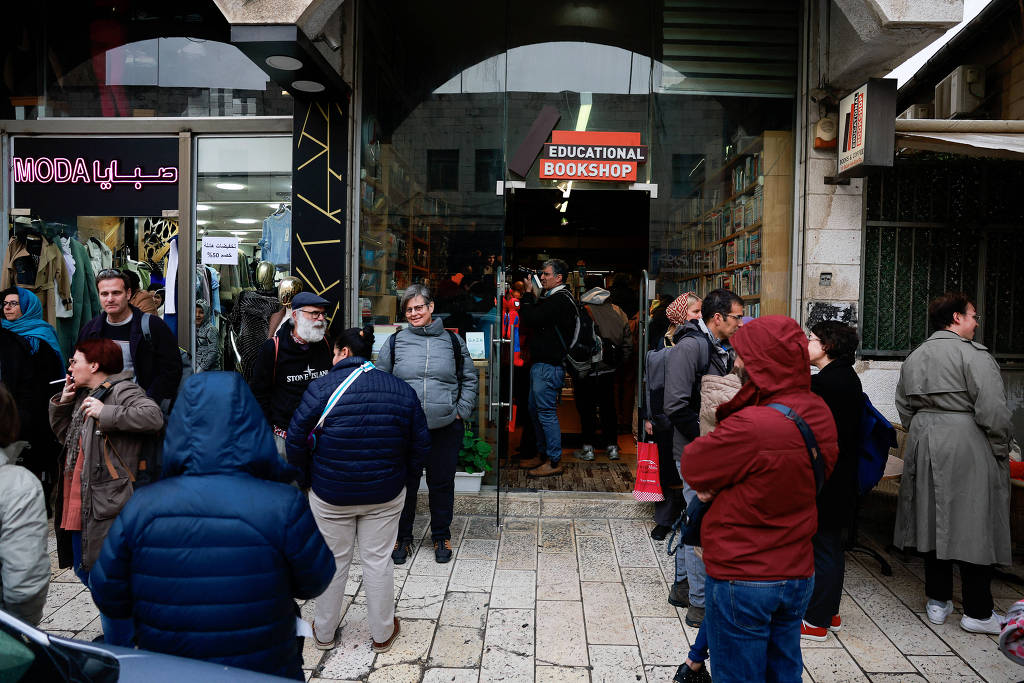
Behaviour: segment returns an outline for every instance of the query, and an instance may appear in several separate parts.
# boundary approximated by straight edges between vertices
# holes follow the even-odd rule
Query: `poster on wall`
[[[205,265],[238,265],[238,247],[239,239],[235,237],[218,237],[204,236],[202,242],[201,263]]]
[[[160,216],[164,209],[178,209],[179,162],[177,138],[84,137],[78,138],[17,138],[12,139],[11,177],[13,185],[12,208],[28,210],[43,217],[98,216]]]

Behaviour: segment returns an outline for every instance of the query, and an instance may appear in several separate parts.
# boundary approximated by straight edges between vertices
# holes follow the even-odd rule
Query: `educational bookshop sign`
[[[132,216],[161,216],[164,209],[178,209],[178,138],[98,138],[14,138],[11,171],[13,186],[13,208],[29,210],[33,213],[55,216],[109,215]]]
[[[636,182],[639,165],[647,162],[647,147],[641,144],[641,133],[582,131],[551,131],[551,142],[544,145],[541,155],[539,177],[543,179],[585,181]]]
[[[896,104],[896,79],[871,79],[841,100],[839,109],[838,170],[839,177],[861,177],[872,167],[889,167],[893,166]]]

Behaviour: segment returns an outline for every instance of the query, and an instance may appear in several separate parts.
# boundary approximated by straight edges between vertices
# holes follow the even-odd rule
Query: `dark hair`
[[[338,352],[347,347],[353,356],[358,356],[364,358],[369,359],[372,354],[372,349],[374,342],[374,336],[373,327],[369,325],[361,329],[354,327],[343,330],[334,340],[334,347]]]
[[[976,306],[975,302],[963,292],[948,292],[930,301],[929,307],[929,320],[933,331],[943,330],[954,323],[954,312],[966,315],[968,305]]]
[[[131,283],[125,272],[115,268],[111,268],[100,270],[96,276],[96,282],[97,288],[102,281],[110,279],[120,279],[125,287],[126,294],[132,292],[132,288]]]
[[[95,338],[81,341],[75,346],[75,351],[83,354],[88,363],[98,363],[98,371],[110,375],[120,373],[124,368],[122,348],[109,338]]]
[[[18,439],[20,429],[20,419],[18,409],[14,399],[3,383],[0,383],[0,448],[3,448]]]
[[[604,278],[599,275],[594,274],[585,276],[584,281],[584,286],[587,291],[595,288],[603,288],[604,284]]]
[[[711,291],[704,298],[702,304],[702,318],[706,325],[715,314],[721,314],[723,319],[731,313],[734,304],[739,304],[742,308],[743,300],[737,295],[728,289],[720,288]]]
[[[6,299],[7,296],[12,294],[18,297],[20,303],[20,294],[16,286],[12,286],[8,288],[0,291],[0,302]]]
[[[137,292],[141,289],[141,281],[137,273],[127,270],[122,272],[127,279],[129,290],[133,294]]]
[[[834,320],[826,320],[818,323],[811,327],[811,332],[820,339],[822,348],[830,359],[837,360],[845,360],[851,362],[855,361],[855,355],[859,342],[857,330],[853,327],[842,322]]]
[[[554,274],[557,275],[561,275],[563,284],[565,283],[568,277],[569,267],[565,261],[560,259],[549,259],[543,263],[543,267],[551,267]]]

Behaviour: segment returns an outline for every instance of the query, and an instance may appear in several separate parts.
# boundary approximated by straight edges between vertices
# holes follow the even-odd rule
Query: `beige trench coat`
[[[83,568],[89,570],[97,558],[109,528],[134,491],[130,480],[137,474],[143,435],[158,432],[165,424],[161,410],[131,378],[131,373],[125,372],[109,377],[116,383],[102,400],[104,404],[98,420],[86,418],[81,428],[83,456],[82,481],[82,546]],[[52,397],[49,406],[50,423],[57,438],[64,442],[75,410],[79,410],[89,392],[82,391],[73,403],[59,404],[60,393]],[[58,479],[54,520],[59,528],[63,505],[63,490],[66,482],[62,460],[61,474]],[[118,477],[112,476],[110,466]],[[104,458],[105,445],[108,458]]]
[[[895,403],[908,434],[893,542],[898,547],[914,547],[921,552],[935,551],[938,558],[959,560],[981,565],[1011,564],[1011,543],[1009,521],[1010,486],[1008,456],[1012,428],[999,366],[984,346],[949,331],[937,331],[915,350],[902,366]]]

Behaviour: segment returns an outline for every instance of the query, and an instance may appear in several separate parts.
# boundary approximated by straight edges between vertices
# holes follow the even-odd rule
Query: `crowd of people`
[[[46,536],[49,499],[60,567],[71,567],[100,609],[104,641],[302,679],[301,635],[325,650],[335,647],[352,557],[360,549],[372,651],[387,652],[402,632],[395,610],[393,566],[409,561],[420,474],[425,471],[434,561],[450,562],[456,461],[477,401],[478,381],[465,340],[446,329],[429,288],[412,284],[400,299],[407,326],[377,344],[371,327],[328,331],[329,300],[301,291],[257,353],[250,382],[197,353],[200,372],[186,374],[174,335],[158,316],[136,307],[132,280],[112,268],[96,275],[102,313],[84,326],[67,365],[31,291],[6,289],[0,343],[0,607],[32,624],[41,621],[49,577]],[[663,306],[661,329],[653,324],[639,427],[657,443],[664,501],[656,506],[652,538],[664,538],[679,519],[683,527],[669,603],[686,608],[685,622],[700,631],[675,680],[709,681],[709,656],[716,681],[801,680],[800,639],[823,640],[842,627],[840,600],[844,576],[844,533],[856,513],[864,395],[854,364],[858,341],[855,327],[827,320],[804,331],[788,316],[743,317],[743,299],[720,288],[700,297],[688,292]],[[953,564],[963,581],[963,630],[999,634],[990,587],[994,565],[1010,563],[1009,484],[1010,416],[997,363],[974,338],[978,316],[974,302],[962,294],[946,294],[930,304],[933,334],[904,362],[895,402],[908,435],[893,543],[926,554],[926,613],[938,625],[952,613]],[[526,333],[526,349],[513,337],[514,367],[527,382],[525,391],[537,458],[528,464],[534,477],[562,472],[562,436],[557,407],[581,313],[590,316],[607,344],[586,375],[573,380],[589,415],[578,460],[593,460],[597,444],[613,460],[619,457],[614,372],[634,350],[629,318],[598,279],[587,279],[579,301],[567,287],[568,264],[551,259],[539,273],[539,289],[528,279],[511,290],[502,328]],[[317,599],[311,631],[303,633],[295,600]],[[210,308],[201,301],[195,314],[200,335]]]

